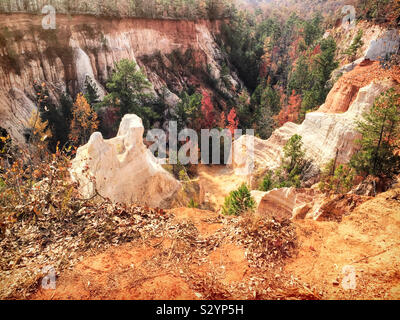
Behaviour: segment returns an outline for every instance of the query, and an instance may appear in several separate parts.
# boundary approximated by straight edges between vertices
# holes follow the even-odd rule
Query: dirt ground
[[[137,242],[123,245],[98,254],[90,254],[72,270],[64,272],[58,277],[56,290],[39,290],[32,299],[242,299],[400,299],[400,189],[395,189],[380,195],[362,204],[340,222],[333,222],[305,220],[295,221],[299,245],[296,255],[288,260],[283,268],[259,271],[249,266],[245,248],[228,240],[222,242],[191,265],[173,263],[171,258],[179,245],[173,241],[166,240],[161,243]],[[218,220],[218,213],[196,209],[178,208],[170,211],[178,222],[192,223],[202,239],[212,238],[223,227]],[[218,206],[222,204],[224,196],[243,181],[233,178],[228,169],[222,172],[216,167],[199,172],[203,183],[207,183],[209,198]],[[350,288],[346,284],[351,283]]]
[[[287,264],[285,271],[302,281],[310,284],[323,294],[323,298],[328,299],[400,299],[400,188],[380,195],[373,199],[362,204],[340,222],[320,222],[305,220],[296,222],[301,245],[298,256]],[[349,266],[355,271],[355,290],[343,290],[342,281],[347,278],[344,266]]]
[[[218,211],[223,206],[225,198],[230,192],[236,189],[243,183],[248,183],[248,178],[245,176],[239,176],[235,175],[233,169],[225,166],[212,166],[200,165],[198,172],[200,184],[201,184],[205,191],[205,201],[210,204],[214,211]]]
[[[194,276],[201,278],[217,277],[226,284],[241,280],[248,268],[243,248],[238,247],[231,244],[224,244],[211,253],[208,258],[199,265],[185,266],[170,269],[159,264],[157,260],[161,252],[172,252],[175,244],[165,240],[161,245],[156,247],[156,243],[130,243],[117,248],[113,248],[103,253],[91,255],[85,259],[72,270],[60,276],[56,290],[40,290],[32,299],[157,299],[199,299],[204,298],[203,294],[195,289],[196,283],[193,279]],[[202,238],[206,238],[211,236],[222,227],[220,223],[216,223],[210,220],[219,216],[212,212],[195,209],[179,208],[170,211],[178,222],[192,221]]]

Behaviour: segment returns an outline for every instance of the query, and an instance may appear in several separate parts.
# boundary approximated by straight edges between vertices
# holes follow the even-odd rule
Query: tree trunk
[[[376,169],[378,161],[378,156],[382,141],[384,131],[385,127],[385,123],[387,115],[388,114],[385,114],[382,125],[381,129],[380,136],[378,144],[376,148],[374,162],[373,169],[373,173],[376,174]]]

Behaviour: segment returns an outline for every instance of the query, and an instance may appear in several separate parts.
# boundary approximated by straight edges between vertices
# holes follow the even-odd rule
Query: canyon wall
[[[87,75],[96,82],[100,95],[104,94],[104,88],[116,62],[125,58],[136,61],[153,84],[155,92],[166,97],[166,101],[174,104],[177,100],[177,94],[187,85],[207,87],[207,77],[214,78],[221,92],[230,95],[229,90],[225,86],[226,81],[220,81],[221,67],[224,57],[214,41],[214,34],[219,32],[221,22],[174,20],[123,19],[101,18],[90,16],[77,16],[57,15],[57,30],[44,30],[41,24],[43,16],[24,14],[0,14],[0,126],[8,129],[14,141],[23,142],[22,131],[35,106],[35,93],[32,86],[34,80],[47,83],[51,101],[58,103],[61,93],[68,92],[73,96],[83,89],[84,81]],[[232,73],[230,80],[233,88],[239,85],[239,79]]]
[[[246,154],[247,150],[241,146],[249,144],[249,136],[243,136],[233,143],[235,155],[233,159],[246,159],[246,161],[233,163],[236,172],[243,172],[243,167],[248,166],[246,170],[252,172],[252,187],[258,187],[259,181],[265,174],[267,170],[276,170],[280,165],[283,152],[283,147],[290,138],[295,134],[302,136],[306,157],[314,162],[308,177],[312,185],[313,175],[318,175],[318,171],[331,160],[336,158],[338,163],[347,163],[358,148],[356,141],[360,136],[356,129],[356,122],[362,119],[362,114],[371,108],[376,98],[383,92],[400,83],[400,72],[398,68],[383,71],[378,62],[369,62],[363,65],[358,66],[347,74],[335,84],[327,98],[326,103],[315,112],[307,113],[303,123],[297,124],[289,122],[273,132],[272,136],[267,141],[255,138],[253,159]],[[252,171],[250,166],[254,167]]]
[[[336,56],[337,61],[339,61],[340,67],[332,73],[332,79],[333,81],[337,80],[340,76],[352,70],[366,59],[373,61],[383,60],[391,57],[391,55],[399,52],[400,40],[400,29],[389,29],[382,25],[376,25],[366,21],[358,21],[353,28],[344,28],[342,26],[328,30],[325,34],[325,38],[330,35],[334,38],[337,45]],[[361,43],[359,43],[360,47],[354,52],[354,56],[349,56],[346,51],[352,44],[354,39],[359,33],[361,31]]]

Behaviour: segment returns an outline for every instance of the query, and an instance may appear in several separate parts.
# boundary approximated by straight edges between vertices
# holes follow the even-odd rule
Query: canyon
[[[134,114],[127,114],[122,118],[117,135],[109,139],[98,132],[93,133],[87,143],[77,149],[68,171],[81,196],[82,208],[75,208],[70,216],[58,216],[46,228],[34,227],[29,241],[34,242],[40,259],[47,255],[61,259],[57,271],[57,288],[53,291],[38,288],[40,274],[24,278],[21,273],[31,273],[31,259],[19,256],[7,266],[8,274],[0,279],[0,298],[19,298],[42,299],[367,299],[399,299],[400,190],[398,183],[389,191],[376,195],[376,189],[345,194],[324,194],[317,187],[321,171],[328,162],[335,159],[337,164],[347,164],[359,147],[355,140],[361,137],[355,126],[381,93],[400,84],[400,66],[382,69],[381,55],[390,54],[400,43],[399,32],[362,22],[348,32],[339,26],[328,31],[338,43],[337,57],[341,63],[331,78],[332,86],[324,104],[306,114],[302,123],[287,122],[266,140],[245,135],[234,141],[232,166],[198,165],[195,178],[177,179],[150,151],[144,137],[143,119]],[[23,4],[18,1],[8,0],[0,4],[0,127],[7,129],[16,145],[25,146],[24,130],[37,105],[32,81],[44,82],[55,105],[63,94],[75,95],[83,90],[86,79],[90,78],[97,87],[100,99],[106,94],[106,84],[117,62],[123,59],[135,60],[151,84],[150,91],[164,100],[168,109],[162,112],[172,112],[179,101],[179,93],[189,86],[212,94],[218,102],[237,97],[244,86],[234,69],[223,75],[227,60],[225,51],[217,44],[216,37],[221,31],[224,20],[136,18],[126,0],[113,7],[114,1],[70,1],[71,8],[63,7],[65,1],[53,1],[57,12],[57,30],[42,30],[40,10],[45,1],[38,0]],[[265,192],[256,190],[267,171],[280,168],[285,143],[296,133],[302,137],[306,157],[310,162],[305,171],[301,188],[280,188]],[[249,185],[256,209],[239,217],[220,214],[226,196],[244,183]],[[360,29],[364,30],[362,46],[350,64],[342,55]],[[344,270],[350,265],[357,271],[357,289],[347,290],[338,284],[346,277]],[[64,261],[69,249],[74,255],[74,265],[64,269]],[[75,231],[65,242],[71,247],[63,246],[64,227]],[[26,289],[35,288],[35,293],[17,289],[22,278]],[[85,220],[91,226],[73,229]],[[46,214],[37,214],[40,222],[46,221]],[[87,199],[98,201],[99,207],[87,203]],[[46,237],[59,240],[49,245]],[[260,268],[263,262],[268,263],[268,269]],[[101,15],[110,9],[108,18]],[[275,253],[277,258],[269,260]]]
[[[235,95],[241,84],[237,76],[233,72],[229,77],[230,87],[226,88],[225,81],[221,81],[221,67],[224,57],[214,40],[214,34],[219,32],[221,21],[212,22],[204,20],[196,21],[180,20],[120,19],[98,18],[93,16],[65,15],[57,14],[57,30],[43,30],[41,25],[43,17],[39,15],[19,14],[10,15],[0,14],[1,18],[0,27],[3,46],[0,51],[0,125],[9,131],[12,138],[18,143],[24,143],[23,130],[35,107],[36,101],[33,85],[34,80],[46,82],[51,102],[57,104],[62,93],[74,95],[82,91],[84,82],[87,76],[95,82],[100,96],[104,95],[106,82],[111,74],[115,63],[125,58],[135,61],[141,67],[152,84],[152,91],[165,98],[166,103],[173,107],[178,101],[177,95],[188,83],[211,91],[207,81],[209,77],[215,80],[220,91],[228,95]]]
[[[398,67],[390,70],[383,70],[378,61],[367,60],[366,62],[358,66],[344,75],[336,82],[328,95],[325,103],[318,110],[306,114],[305,119],[301,124],[287,123],[273,132],[272,136],[267,141],[255,138],[254,147],[254,156],[250,158],[246,157],[247,149],[242,147],[253,143],[249,137],[245,135],[235,141],[233,149],[235,153],[233,159],[247,159],[233,163],[233,167],[237,173],[245,170],[251,173],[252,187],[256,188],[260,182],[260,177],[264,176],[267,170],[275,170],[280,166],[283,153],[283,147],[294,134],[300,135],[304,143],[307,158],[313,161],[313,166],[306,175],[309,187],[318,180],[312,179],[318,176],[319,170],[335,158],[338,164],[348,163],[358,147],[355,141],[361,137],[356,129],[356,123],[361,119],[363,114],[369,111],[377,97],[383,92],[399,84]]]

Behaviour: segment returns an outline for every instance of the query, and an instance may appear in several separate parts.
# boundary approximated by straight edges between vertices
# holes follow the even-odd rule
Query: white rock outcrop
[[[144,127],[140,118],[133,114],[123,116],[117,136],[112,139],[104,140],[100,132],[94,133],[87,144],[78,149],[76,157],[72,162],[71,173],[72,178],[80,184],[80,190],[83,196],[88,198],[94,195],[98,191],[101,196],[109,198],[113,201],[128,204],[132,203],[163,208],[167,207],[168,203],[179,190],[181,185],[171,174],[164,170],[152,153],[146,147],[143,142]]]
[[[400,44],[400,31],[396,29],[386,29],[376,25],[369,26],[362,24],[351,32],[345,32],[346,35],[351,35],[350,38],[342,39],[337,39],[337,43],[339,44],[338,52],[343,52],[352,42],[354,37],[359,30],[363,30],[363,36],[362,38],[363,44],[360,50],[361,53],[357,55],[357,59],[350,63],[340,67],[332,73],[332,79],[335,79],[344,74],[353,70],[358,65],[367,59],[373,61],[381,61],[389,57],[393,54],[398,53]]]
[[[341,221],[343,216],[348,215],[359,205],[371,198],[371,197],[362,196],[351,194],[326,195],[315,189],[279,188],[267,192],[257,191],[251,191],[252,196],[256,202],[256,215],[263,218],[272,218],[278,221],[287,220],[293,220],[310,219],[318,221]]]
[[[279,220],[292,219],[297,212],[306,206],[311,208],[319,197],[320,194],[317,190],[311,189],[281,188],[266,192],[258,191],[251,191],[251,194],[256,203],[256,214],[265,217],[272,218]]]
[[[381,36],[376,39],[371,40],[367,49],[365,53],[365,59],[373,60],[378,61],[376,60],[381,60],[391,56],[393,54],[398,53],[400,42],[400,34],[399,30],[393,29],[385,32]]]

